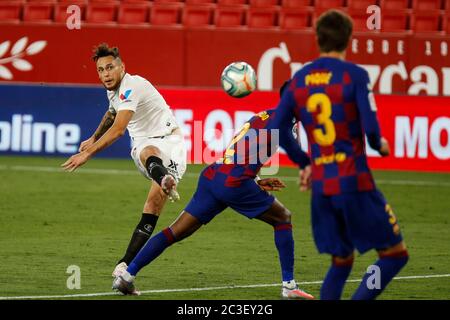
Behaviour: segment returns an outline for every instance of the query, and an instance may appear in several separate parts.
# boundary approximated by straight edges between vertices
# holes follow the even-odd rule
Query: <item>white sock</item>
[[[126,272],[122,273],[121,277],[126,281],[129,282],[133,282],[135,278],[135,276],[132,276],[128,271],[124,271]]]
[[[289,289],[294,289],[298,286],[297,285],[295,280],[291,280],[289,281],[283,281],[283,287],[285,287]]]

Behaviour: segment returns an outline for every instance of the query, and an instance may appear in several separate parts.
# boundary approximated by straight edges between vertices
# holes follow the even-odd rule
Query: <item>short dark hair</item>
[[[120,55],[118,47],[114,47],[110,48],[107,43],[102,43],[94,47],[92,59],[93,59],[96,63],[99,58],[109,56],[113,56],[115,59],[118,58],[120,59]]]
[[[347,48],[351,35],[352,35],[353,25],[352,19],[346,14],[337,10],[329,10],[321,15],[318,19],[315,28],[319,47],[321,52],[325,52],[325,53],[333,51],[342,52]]]

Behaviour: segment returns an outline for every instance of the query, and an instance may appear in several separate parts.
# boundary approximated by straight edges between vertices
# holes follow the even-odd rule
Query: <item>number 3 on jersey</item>
[[[306,107],[308,112],[312,113],[316,112],[319,105],[321,106],[321,110],[317,117],[317,122],[319,125],[323,125],[324,129],[316,128],[313,132],[314,139],[319,145],[324,146],[328,146],[334,143],[336,136],[336,132],[334,124],[331,118],[332,112],[332,104],[330,98],[326,94],[320,93],[316,93],[309,97],[306,103]]]

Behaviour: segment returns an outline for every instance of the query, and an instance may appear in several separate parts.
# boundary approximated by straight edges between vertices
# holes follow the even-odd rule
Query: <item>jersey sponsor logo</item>
[[[329,155],[324,155],[315,159],[314,160],[315,164],[318,165],[324,165],[334,163],[341,163],[345,161],[347,157],[345,153],[341,152],[337,152],[339,153],[333,153]]]
[[[325,85],[329,84],[330,80],[331,80],[332,74],[331,72],[314,72],[310,74],[308,74],[305,78],[305,84],[308,85]]]
[[[132,91],[133,90],[129,89],[124,92],[125,93],[120,94],[120,98],[123,102],[123,100],[127,100],[130,95]]]

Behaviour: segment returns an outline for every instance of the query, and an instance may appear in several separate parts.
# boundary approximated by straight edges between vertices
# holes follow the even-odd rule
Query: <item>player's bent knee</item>
[[[336,266],[352,266],[354,261],[354,254],[352,253],[351,255],[343,257],[339,256],[332,256],[332,264]]]
[[[384,249],[377,250],[378,254],[380,258],[387,257],[409,257],[405,242],[404,244],[404,241],[401,241],[401,242],[391,247]]]
[[[160,157],[161,156],[161,152],[160,149],[154,146],[146,146],[141,152],[139,156],[142,163],[145,164],[148,158],[152,156]]]

